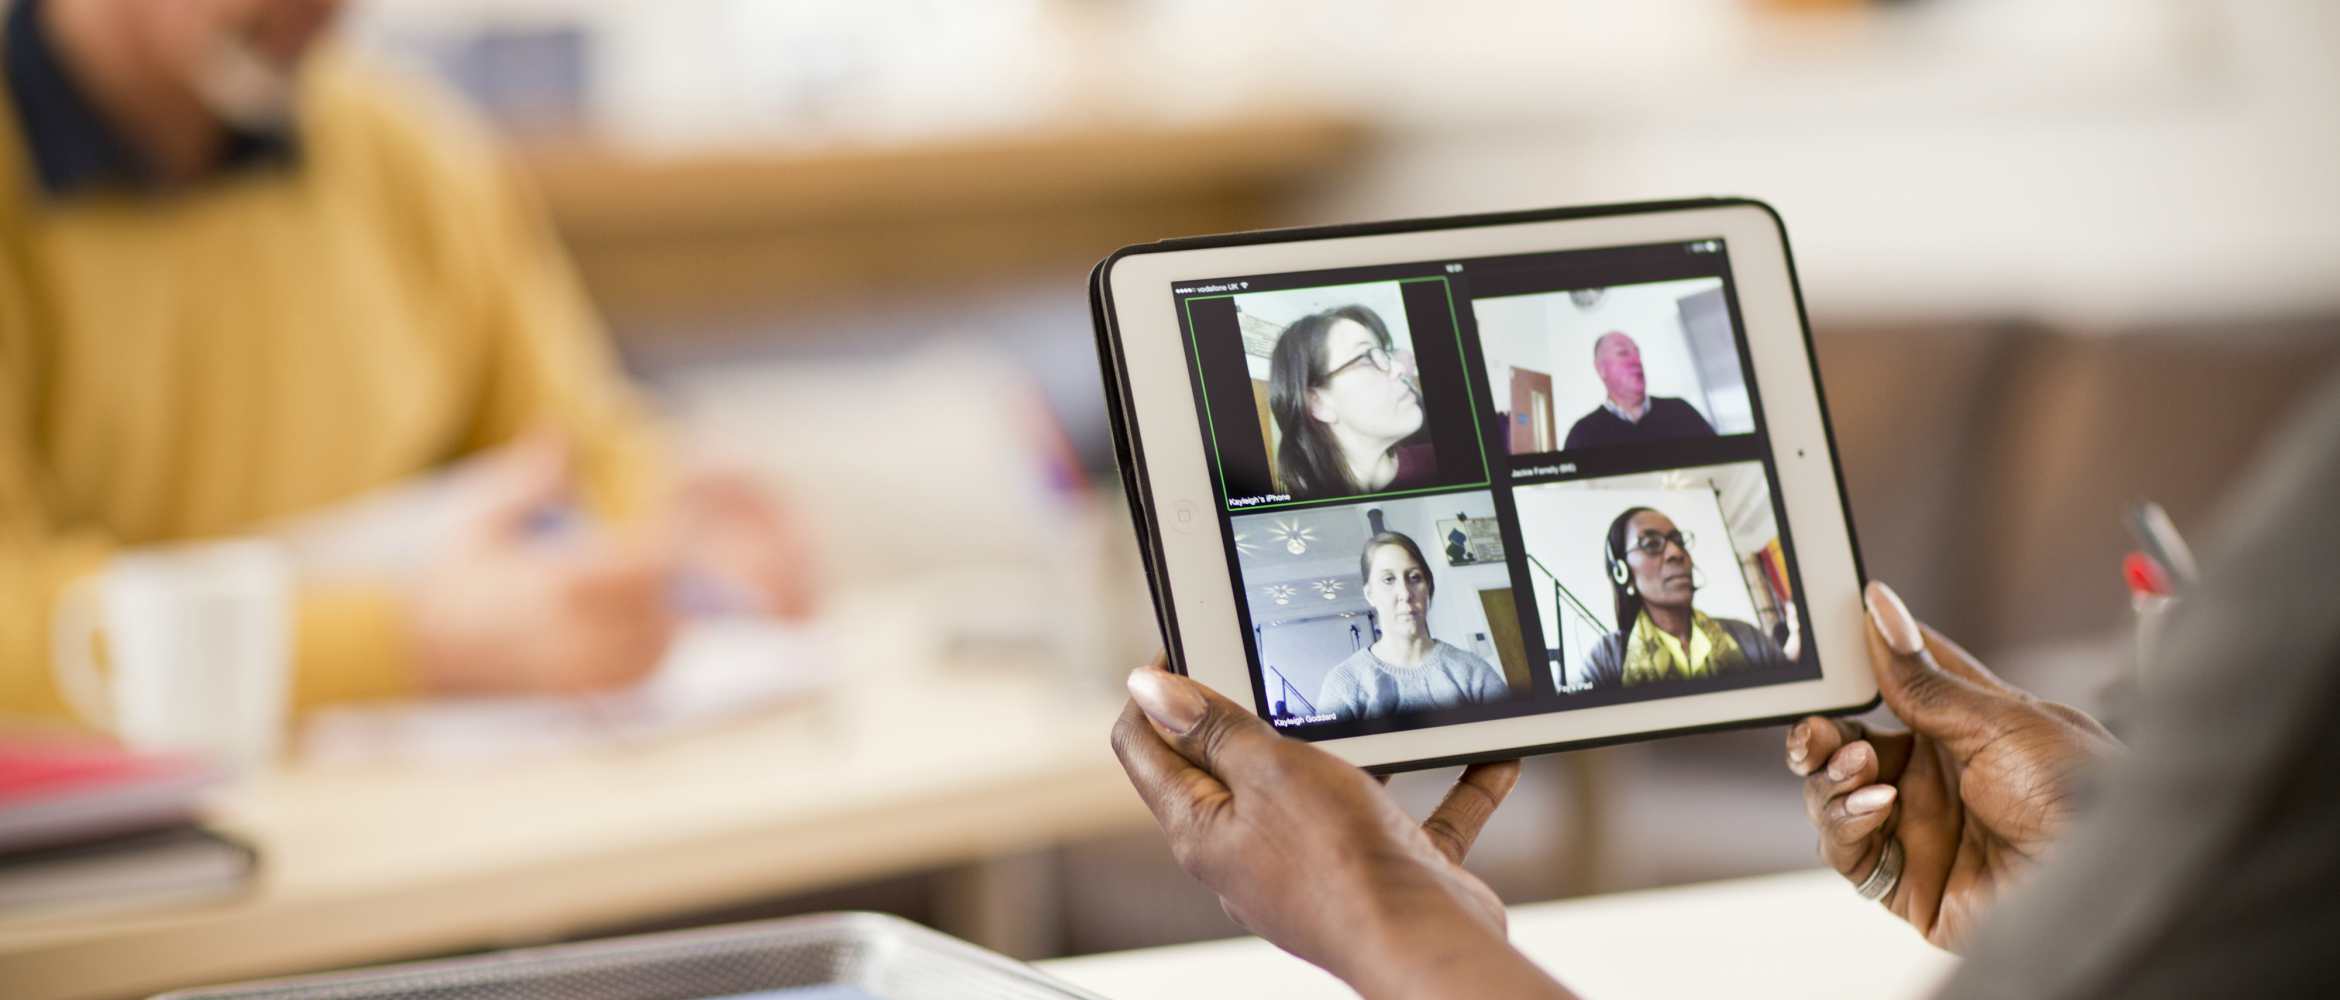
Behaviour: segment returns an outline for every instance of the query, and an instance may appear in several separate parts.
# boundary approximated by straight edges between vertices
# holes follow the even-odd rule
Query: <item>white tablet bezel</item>
[[[1783,229],[1773,211],[1756,201],[1717,201],[1679,207],[1594,209],[1595,215],[1479,224],[1466,220],[1422,223],[1436,228],[1354,235],[1261,234],[1256,242],[1169,249],[1134,247],[1102,264],[1099,281],[1123,397],[1125,433],[1142,442],[1140,531],[1152,531],[1156,596],[1169,595],[1165,618],[1178,632],[1173,642],[1186,673],[1249,707],[1252,670],[1233,602],[1236,591],[1221,534],[1220,502],[1204,447],[1173,286],[1182,281],[1639,245],[1720,238],[1725,245],[1804,592],[1806,642],[1815,643],[1823,674],[1812,680],[1319,741],[1315,744],[1361,766],[1391,769],[1831,712],[1865,709],[1877,696],[1866,653],[1860,572]]]

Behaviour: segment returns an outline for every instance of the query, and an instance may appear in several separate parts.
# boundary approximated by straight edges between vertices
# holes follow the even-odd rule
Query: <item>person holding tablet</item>
[[[1269,406],[1282,438],[1273,464],[1281,490],[1296,499],[1328,499],[1424,485],[1437,472],[1434,452],[1429,444],[1399,447],[1424,426],[1425,413],[1410,354],[1395,349],[1384,320],[1369,307],[1348,304],[1314,313],[1293,322],[1279,337],[1270,359]]]
[[[1130,674],[1131,702],[1114,730],[1114,747],[1187,868],[1217,891],[1230,914],[1250,930],[1339,976],[1366,997],[1568,997],[1570,992],[1506,941],[1504,909],[1492,890],[1460,864],[1480,830],[1517,780],[1517,761],[1470,765],[1425,821],[1417,825],[1367,773],[1309,744],[1280,737],[1254,714],[1206,688],[1150,664]],[[1805,781],[1806,803],[1821,833],[1823,858],[1856,883],[1867,883],[1887,839],[1906,844],[1896,893],[1883,900],[1941,946],[1961,946],[2001,880],[2017,879],[2075,818],[2079,771],[2120,747],[2107,731],[2075,710],[2043,702],[2000,684],[1955,646],[1916,623],[1891,589],[1872,583],[1867,596],[1871,658],[1885,702],[1916,730],[1909,734],[1872,733],[1851,722],[1810,717],[1789,730],[1788,766]],[[1288,857],[1341,860],[1294,871]]]
[[[1433,576],[1417,544],[1406,534],[1384,531],[1367,540],[1359,556],[1365,598],[1377,614],[1380,636],[1332,669],[1323,684],[1317,707],[1342,719],[1362,719],[1497,700],[1508,694],[1508,686],[1501,672],[1473,653],[1431,637],[1427,617],[1435,589]]]
[[[1180,860],[1251,930],[1339,975],[1366,996],[1562,996],[1566,991],[1504,940],[1501,902],[1458,861],[1518,773],[1511,763],[1473,765],[1425,823],[1415,824],[1364,770],[1391,771],[1795,716],[1786,750],[1827,862],[1858,891],[1943,945],[1972,950],[1949,987],[1951,996],[2340,996],[2340,966],[2326,946],[2340,909],[2340,744],[2328,731],[2340,712],[2340,619],[2330,615],[2340,527],[2327,508],[2340,487],[2340,383],[2231,508],[2226,558],[2206,562],[2141,666],[2134,749],[2124,748],[2085,715],[2006,686],[1950,642],[1921,628],[1888,589],[1863,581],[1778,213],[1748,199],[1709,199],[1132,244],[1099,263],[1091,291],[1104,356],[1128,418],[1115,440],[1145,473],[1135,427],[1211,434],[1201,408],[1180,323],[1237,327],[1225,281],[1185,282],[1181,276],[1246,274],[1250,293],[1408,277],[1409,289],[1454,288],[1472,302],[1517,289],[1496,276],[1504,259],[1639,274],[1721,276],[1758,289],[1738,346],[1787,378],[1768,380],[1749,448],[1778,467],[1775,518],[1795,521],[1801,553],[1780,550],[1815,622],[1814,644],[1792,669],[1735,675],[1748,689],[1557,713],[1534,694],[1498,725],[1442,725],[1435,714],[1373,732],[1327,731],[1320,740],[1282,738],[1259,703],[1235,704],[1212,689],[1250,692],[1258,660],[1241,633],[1241,605],[1208,592],[1242,579],[1225,534],[1196,529],[1189,507],[1219,484],[1187,455],[1151,465],[1152,489],[1130,495],[1156,570],[1155,596],[1182,671],[1138,669],[1113,743]],[[1757,927],[1820,993],[1829,991],[1831,962],[1859,960],[1859,944],[1826,927]],[[1514,492],[1593,472],[1535,456],[1508,469]],[[1839,720],[1881,702],[1908,726],[1898,733]],[[1667,526],[1649,555],[1688,565],[1690,544]],[[1642,241],[1555,251],[1563,230],[1595,240]],[[1684,670],[1700,658],[1686,632],[1675,636]]]
[[[2220,548],[2149,651],[2131,747],[2084,713],[2008,686],[1952,641],[1921,625],[1888,586],[1866,586],[1868,657],[1884,704],[1909,730],[1896,733],[1848,719],[1809,717],[1789,727],[1785,749],[1827,865],[1933,943],[1965,956],[1940,997],[2058,997],[2329,996],[2340,987],[2340,966],[2326,948],[2340,903],[2330,890],[2340,859],[2340,744],[2328,732],[2340,709],[2340,620],[2330,615],[2329,567],[2340,561],[2340,526],[2325,511],[2340,482],[2340,381],[2334,382],[2231,505]],[[1155,663],[1134,670],[1112,744],[1187,870],[1208,884],[1242,925],[1341,978],[1366,997],[1570,997],[1569,991],[1507,941],[1501,901],[1460,861],[1516,780],[1517,762],[1473,764],[1423,823],[1416,824],[1369,775],[1314,745],[1281,737],[1248,710]],[[1812,974],[1825,987],[1828,943],[1814,942]],[[1292,856],[1324,861],[1299,870]]]
[[[1594,688],[1707,678],[1731,672],[1785,667],[1798,658],[1801,637],[1790,635],[1787,649],[1758,627],[1740,620],[1712,618],[1692,607],[1696,570],[1689,548],[1689,537],[1661,512],[1645,507],[1632,507],[1617,516],[1609,526],[1603,554],[1610,573],[1618,630],[1598,642],[1586,656],[1585,676]]]

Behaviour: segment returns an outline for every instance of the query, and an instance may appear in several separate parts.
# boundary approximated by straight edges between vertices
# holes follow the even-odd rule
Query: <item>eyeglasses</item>
[[[1324,373],[1323,380],[1327,382],[1344,372],[1362,363],[1368,364],[1386,374],[1394,372],[1394,358],[1390,349],[1383,347],[1375,347]]]
[[[1644,534],[1631,543],[1631,547],[1648,557],[1658,557],[1663,553],[1669,543],[1680,546],[1686,555],[1693,542],[1694,535],[1686,531],[1678,530],[1663,534],[1652,532]]]

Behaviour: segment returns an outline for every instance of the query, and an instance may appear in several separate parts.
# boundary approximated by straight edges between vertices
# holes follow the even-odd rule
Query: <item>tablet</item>
[[[1226,235],[1123,247],[1095,267],[1091,298],[1121,467],[1171,667],[1249,706],[1281,731],[1376,771],[1412,769],[1870,708],[1877,698],[1864,644],[1863,577],[1783,223],[1768,205],[1745,199],[1702,199]]]

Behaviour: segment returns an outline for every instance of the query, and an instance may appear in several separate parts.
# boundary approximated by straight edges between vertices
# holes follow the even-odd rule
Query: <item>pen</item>
[[[2145,501],[2132,506],[2129,513],[2129,528],[2142,548],[2142,554],[2156,564],[2163,574],[2162,595],[2173,595],[2191,587],[2198,576],[2198,568],[2190,548],[2177,531],[2169,515],[2157,502]]]
[[[2125,556],[2123,562],[2123,576],[2134,599],[2166,598],[2172,595],[2167,573],[2160,564],[2145,553],[2132,551]]]
[[[2181,594],[2191,586],[2199,574],[2191,552],[2162,506],[2147,500],[2131,506],[2127,523],[2141,549],[2125,555],[2121,568],[2136,616],[2136,669],[2141,680],[2149,680],[2146,664],[2150,661],[2168,611]]]
[[[680,616],[688,618],[720,618],[747,614],[754,605],[752,598],[737,586],[696,566],[684,565],[676,569],[666,585],[666,597],[669,608]],[[529,537],[548,544],[555,544],[591,527],[584,513],[570,505],[546,505],[531,511],[526,518],[524,530]]]

